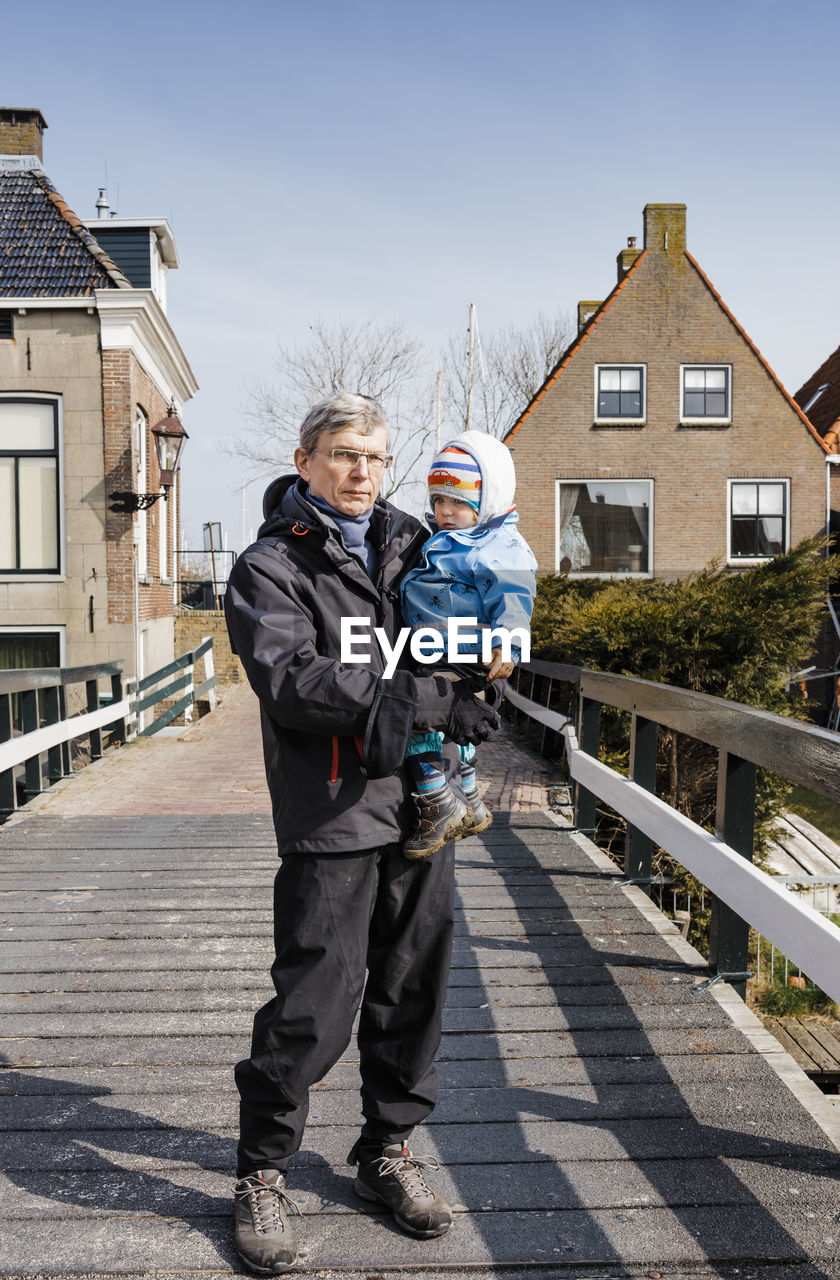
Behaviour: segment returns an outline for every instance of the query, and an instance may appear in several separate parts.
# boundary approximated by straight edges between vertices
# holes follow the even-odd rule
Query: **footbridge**
[[[675,705],[634,706],[632,777],[599,775],[595,706],[631,698],[626,687],[577,681],[581,715],[574,728],[524,681],[517,706],[551,733],[565,733],[579,791],[576,817],[551,810],[551,769],[508,730],[481,754],[482,785],[496,815],[492,829],[458,845],[456,942],[440,1056],[441,1100],[414,1146],[442,1161],[441,1189],[457,1211],[452,1231],[434,1242],[408,1240],[383,1213],[355,1199],[346,1158],[359,1123],[358,1068],[353,1045],[313,1095],[309,1127],[288,1184],[301,1209],[299,1274],[321,1277],[549,1277],[822,1280],[840,1277],[840,1115],[746,1007],[729,981],[706,985],[719,972],[740,982],[739,919],[757,906],[764,932],[781,910],[785,928],[808,936],[802,965],[832,965],[831,935],[768,895],[744,856],[744,770],[767,744],[767,733],[729,735],[721,782],[723,829],[713,838],[660,812],[650,781],[650,724],[667,724]],[[8,1277],[240,1275],[229,1226],[237,1112],[231,1066],[247,1051],[252,1012],[269,995],[274,839],[262,775],[257,705],[241,686],[193,729],[120,747],[26,806],[0,829],[0,1002],[2,1006],[0,1273]],[[675,840],[688,858],[717,858],[720,943],[713,970],[650,899],[649,846]],[[611,804],[632,800],[628,866],[621,870],[591,843],[594,797],[607,788]],[[829,739],[810,758],[811,779],[832,764]],[[694,705],[693,728],[713,733]]]

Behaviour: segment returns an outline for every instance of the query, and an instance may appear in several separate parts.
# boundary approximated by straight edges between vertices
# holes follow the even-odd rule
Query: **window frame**
[[[134,431],[135,459],[135,490],[139,495],[148,491],[148,473],[149,415],[139,401],[135,406]],[[134,520],[134,538],[136,549],[136,568],[137,580],[143,584],[149,584],[151,580],[149,569],[149,515],[147,509],[141,509],[136,512]]]
[[[727,478],[726,511],[726,557],[728,565],[750,565],[763,564],[775,558],[774,554],[759,556],[745,556],[733,554],[732,543],[732,525],[733,515],[732,506],[733,486],[737,484],[775,484],[784,486],[784,546],[781,555],[790,549],[790,477],[748,477]],[[760,518],[760,513],[756,513],[756,519]]]
[[[593,477],[569,478],[565,477],[555,478],[554,509],[555,573],[560,573],[561,549],[559,509],[559,488],[564,485],[578,485],[643,484],[648,485],[649,499],[648,509],[649,517],[647,556],[648,569],[639,571],[571,571],[568,576],[575,579],[592,578],[609,580],[618,579],[652,579],[654,575],[654,520],[655,482],[652,477],[618,477],[612,476],[608,479]]]
[[[47,404],[52,406],[55,429],[55,448],[51,450],[0,450],[0,456],[5,457],[35,456],[56,458],[56,504],[57,568],[39,570],[30,568],[24,569],[0,568],[0,582],[29,582],[62,581],[66,579],[65,496],[64,475],[63,399],[61,395],[42,393],[0,392],[0,404]],[[15,534],[19,541],[19,526]]]
[[[0,636],[16,635],[20,636],[52,634],[57,636],[59,641],[59,667],[63,668],[67,666],[66,657],[67,647],[66,624],[8,625],[0,625]]]
[[[647,362],[602,362],[594,364],[594,420],[597,425],[604,425],[646,426],[647,409]],[[613,416],[604,416],[599,414],[600,376],[601,371],[621,370],[634,369],[639,371],[641,376],[641,410],[639,415],[631,415],[621,414]]]
[[[679,419],[680,425],[691,426],[729,426],[732,422],[733,377],[733,366],[729,363],[724,362],[716,363],[703,363],[695,362],[680,365],[679,380],[679,404],[680,414]],[[689,370],[701,370],[705,371],[723,369],[726,373],[726,414],[722,416],[690,416],[685,413],[685,372]]]

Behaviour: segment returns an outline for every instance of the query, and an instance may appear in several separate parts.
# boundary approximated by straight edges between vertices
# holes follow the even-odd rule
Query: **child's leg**
[[[443,735],[437,731],[424,734],[412,734],[406,754],[406,765],[413,783],[413,794],[417,808],[417,825],[403,845],[403,851],[408,858],[415,859],[430,856],[461,831],[469,812],[463,800],[446,782],[442,751]]]
[[[470,810],[469,821],[464,834],[476,834],[489,828],[492,824],[492,815],[485,805],[478,792],[475,769],[476,748],[471,745],[459,747],[460,765],[460,779],[465,798]]]
[[[461,785],[465,794],[477,789],[476,775],[474,763],[476,756],[476,747],[471,744],[459,747],[460,767],[460,777]]]

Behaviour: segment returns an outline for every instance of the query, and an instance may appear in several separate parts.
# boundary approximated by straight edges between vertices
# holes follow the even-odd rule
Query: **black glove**
[[[477,699],[466,686],[459,682],[454,684],[452,704],[449,715],[443,730],[445,736],[458,745],[477,744],[488,739],[500,726],[501,720],[494,706]]]

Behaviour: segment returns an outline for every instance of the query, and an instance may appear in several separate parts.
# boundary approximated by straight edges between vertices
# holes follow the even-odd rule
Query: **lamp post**
[[[165,501],[174,480],[174,474],[178,467],[183,447],[188,435],[180,421],[173,397],[166,416],[151,428],[159,464],[162,495]],[[130,491],[116,491],[108,495],[113,501],[109,509],[116,512],[126,514],[149,509],[160,499],[161,492],[140,494]]]

